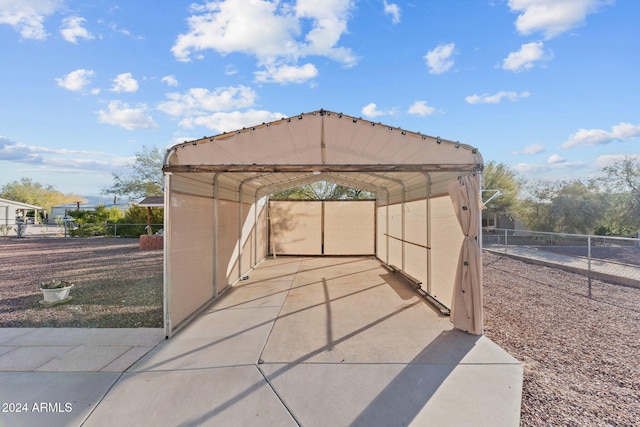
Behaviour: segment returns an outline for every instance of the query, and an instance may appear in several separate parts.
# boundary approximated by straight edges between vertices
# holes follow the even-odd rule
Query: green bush
[[[74,237],[88,237],[112,235],[113,231],[112,226],[107,226],[107,223],[116,223],[122,216],[121,211],[115,207],[107,208],[103,205],[99,205],[95,210],[82,210],[67,212],[73,218],[76,226],[69,230],[70,235]]]
[[[138,237],[147,233],[146,225],[148,220],[148,208],[135,205],[125,212],[124,217],[119,220],[118,223],[123,225],[118,225],[117,234],[122,237]],[[151,208],[151,213],[152,235],[163,228],[164,214],[164,210],[160,208]],[[126,224],[145,224],[143,225],[124,225]]]

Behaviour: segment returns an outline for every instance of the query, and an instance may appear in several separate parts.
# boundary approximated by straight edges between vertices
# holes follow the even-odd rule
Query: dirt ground
[[[521,417],[522,426],[640,426],[640,289],[591,280],[592,293],[590,299],[588,280],[585,276],[520,261],[499,255],[484,253],[484,280],[485,334],[524,364],[525,368]]]
[[[485,334],[525,365],[521,426],[640,426],[640,289],[621,286],[592,280],[590,298],[587,277],[520,261],[500,255],[484,253],[485,315]],[[137,239],[97,238],[93,239],[31,238],[0,238],[0,327],[162,327],[162,251],[139,251]],[[39,282],[53,278],[66,279],[74,282],[73,301],[45,309],[38,304],[42,297],[38,287]]]
[[[162,251],[139,251],[138,239],[106,238],[79,239],[73,238],[28,238],[20,239],[7,237],[0,240],[0,327],[92,327],[107,328],[130,327],[163,327],[163,314]],[[52,279],[67,279],[75,284],[71,291],[72,301],[54,307],[41,307],[39,303],[43,298],[38,283]]]

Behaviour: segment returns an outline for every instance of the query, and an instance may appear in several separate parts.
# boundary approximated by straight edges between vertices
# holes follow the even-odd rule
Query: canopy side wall
[[[439,300],[451,307],[459,253],[464,237],[456,216],[451,198],[446,196],[431,199],[431,228],[432,286],[432,295]]]
[[[322,255],[322,204],[314,201],[270,201],[271,236],[270,249],[272,254],[315,255]]]
[[[167,247],[168,278],[166,276],[168,295],[164,296],[169,302],[167,310],[169,329],[175,329],[193,313],[214,297],[213,279],[214,256],[212,243],[214,238],[213,215],[213,200],[211,196],[187,194],[178,190],[188,184],[183,177],[175,175],[171,177],[173,189],[167,195],[170,212],[166,215]]]
[[[375,201],[325,201],[324,206],[324,254],[329,255],[371,255],[375,244]]]
[[[201,177],[194,179],[187,174],[174,174],[169,177],[172,184],[165,189],[168,208],[165,218],[165,331],[168,337],[195,313],[212,301],[225,288],[236,281],[259,262],[267,256],[266,241],[267,230],[265,200],[258,203],[243,203],[242,214],[240,218],[239,202],[214,197],[219,191],[233,197],[232,185],[216,192],[213,175],[208,177],[212,182],[208,183]],[[243,252],[239,253],[240,229],[242,229]]]
[[[411,276],[421,281],[426,291],[428,281],[427,262],[427,227],[426,222],[427,216],[425,200],[417,200],[405,203],[405,228],[406,242],[404,243],[405,259],[405,272]]]

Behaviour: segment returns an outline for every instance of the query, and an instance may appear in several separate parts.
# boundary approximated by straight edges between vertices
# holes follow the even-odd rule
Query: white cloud
[[[519,163],[511,168],[517,172],[524,173],[542,173],[552,171],[564,170],[569,169],[573,170],[582,169],[588,166],[583,162],[570,162],[559,156],[554,154],[548,158],[546,163],[535,164],[531,163]]]
[[[315,78],[319,74],[317,69],[312,63],[308,63],[302,66],[284,65],[278,67],[271,66],[267,66],[265,71],[258,71],[254,73],[258,82],[265,82],[285,84],[288,83],[303,83],[308,80]]]
[[[251,88],[241,85],[234,87],[221,87],[217,88],[212,91],[204,88],[193,88],[182,94],[178,93],[171,93],[167,94],[169,100],[159,104],[157,108],[167,114],[174,116],[179,116],[202,115],[212,112],[216,112],[254,106],[257,95]]]
[[[233,65],[232,64],[228,64],[227,66],[226,64],[224,71],[225,75],[230,76],[234,75],[238,73],[238,69]]]
[[[63,0],[32,0],[28,1],[6,0],[0,0],[0,24],[6,24],[11,26],[20,33],[21,37],[25,39],[31,39],[42,40],[46,39],[47,34],[43,24],[46,17],[53,14],[63,6]]]
[[[72,91],[82,91],[91,83],[91,79],[95,74],[93,70],[82,69],[78,69],[69,73],[61,78],[56,78],[55,80],[59,86],[65,89]]]
[[[218,112],[210,115],[185,118],[180,122],[180,126],[187,128],[192,128],[196,126],[202,126],[220,133],[227,132],[262,123],[278,120],[286,116],[280,113],[275,113],[263,110],[255,110],[251,109],[243,112],[238,111],[228,112]]]
[[[142,36],[135,36],[128,30],[127,29],[118,27],[118,25],[114,23],[112,23],[108,26],[112,29],[111,30],[115,32],[132,38],[138,40],[142,40],[145,38]]]
[[[60,32],[65,40],[72,43],[77,44],[79,38],[83,39],[88,40],[94,39],[94,36],[86,29],[82,27],[82,24],[87,21],[84,18],[76,16],[64,18],[63,23],[62,22],[63,27]]]
[[[377,105],[375,103],[371,103],[362,108],[361,113],[366,117],[370,118],[374,118],[380,116],[386,115],[387,113],[380,111],[377,109]]]
[[[121,159],[116,159],[104,160],[110,156],[107,153],[94,151],[50,148],[30,145],[20,142],[14,141],[6,137],[0,136],[0,161],[9,161],[16,163],[63,168],[74,170],[89,170],[93,172],[97,170],[105,170],[112,171],[114,165],[121,163]]]
[[[168,86],[177,87],[179,84],[177,80],[174,75],[168,75],[163,77],[162,77],[161,81],[167,84]]]
[[[384,13],[391,16],[393,24],[398,24],[400,21],[401,14],[400,9],[398,5],[394,3],[389,3],[388,4],[386,0],[383,0],[384,6]]]
[[[148,108],[143,104],[133,108],[124,102],[115,100],[108,103],[107,110],[101,110],[97,112],[99,122],[122,127],[128,130],[143,129],[154,129],[160,127],[153,121],[152,117],[145,114]]]
[[[569,137],[568,140],[561,145],[562,148],[567,149],[579,146],[594,146],[606,144],[616,141],[623,141],[640,136],[640,125],[635,125],[623,122],[613,126],[610,131],[607,131],[599,129],[580,129]]]
[[[581,25],[585,20],[587,15],[593,13],[597,12],[600,6],[612,4],[614,0],[509,0],[508,5],[512,12],[519,13],[516,23],[516,28],[520,34],[527,35],[537,32],[543,33],[547,39],[552,38],[577,26]]]
[[[523,154],[532,155],[538,154],[544,152],[546,147],[542,144],[530,144],[532,145],[525,146],[519,153]]]
[[[538,61],[543,61],[548,60],[552,57],[551,53],[544,51],[544,44],[541,42],[533,42],[521,45],[520,50],[511,53],[503,60],[502,69],[510,71],[519,72],[533,68],[534,64]]]
[[[254,1],[250,8],[245,1],[237,0],[207,2],[203,5],[192,5],[193,15],[188,18],[189,33],[179,35],[171,50],[175,57],[181,61],[189,61],[192,53],[208,49],[212,49],[224,54],[235,52],[242,52],[258,56],[276,56],[290,53],[297,48],[295,41],[291,36],[298,30],[298,23],[290,8],[283,6],[279,8],[277,3],[261,0]]]
[[[593,165],[599,169],[605,168],[604,167],[613,165],[615,162],[623,160],[626,158],[629,158],[640,162],[640,154],[612,154],[608,155],[602,155],[596,158]]]
[[[562,157],[557,154],[553,154],[547,159],[547,163],[552,164],[557,164],[564,163],[568,160],[566,158]]]
[[[444,45],[440,45],[427,53],[424,58],[428,64],[430,74],[441,74],[449,70],[454,64],[452,57],[456,45],[452,42]]]
[[[465,98],[466,102],[470,104],[477,104],[482,103],[497,104],[501,102],[505,98],[511,101],[516,101],[519,99],[526,98],[531,94],[526,91],[519,93],[512,91],[501,91],[497,93],[492,95],[486,94],[480,95],[474,94]]]
[[[233,52],[239,52],[255,56],[260,64],[286,63],[294,66],[298,58],[313,55],[325,56],[349,66],[354,65],[356,60],[350,49],[338,46],[339,39],[347,30],[347,22],[354,0],[335,0],[320,2],[313,0],[299,0],[293,5],[287,2],[260,0],[252,0],[249,8],[246,0],[226,0],[222,1],[210,1],[202,5],[191,5],[192,16],[187,19],[189,31],[178,36],[171,50],[178,61],[190,61],[192,53],[212,49],[223,55]]]
[[[113,85],[110,91],[118,93],[123,92],[127,92],[132,93],[137,91],[139,86],[137,81],[133,78],[131,73],[122,73],[117,76],[113,81]]]
[[[409,108],[407,113],[417,115],[424,116],[433,114],[437,111],[435,108],[427,105],[425,101],[420,100],[415,102]]]

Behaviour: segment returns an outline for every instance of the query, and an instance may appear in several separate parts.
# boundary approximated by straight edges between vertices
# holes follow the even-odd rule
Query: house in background
[[[509,230],[509,234],[516,234],[520,232],[525,232],[529,231],[523,222],[506,214],[500,213],[483,211],[482,225],[484,232],[490,233],[494,233],[497,231],[503,232],[503,230]]]
[[[46,211],[44,208],[26,203],[14,201],[8,199],[0,198],[0,225],[13,226],[22,221],[31,221],[35,222],[39,220],[38,212]],[[27,219],[27,212],[34,211],[34,216]]]

